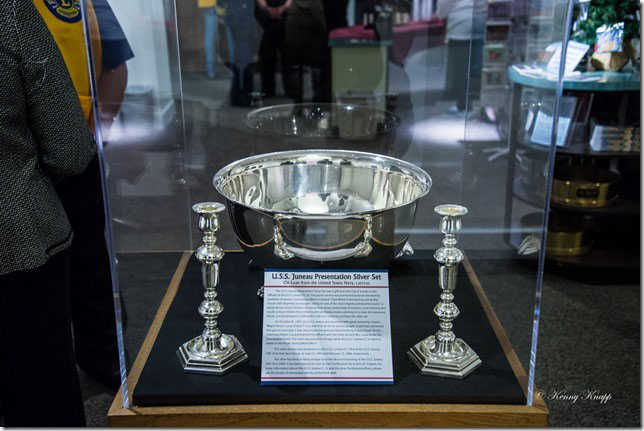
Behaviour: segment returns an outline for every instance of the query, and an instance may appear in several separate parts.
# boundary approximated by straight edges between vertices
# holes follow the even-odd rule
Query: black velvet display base
[[[485,315],[481,304],[464,271],[460,272],[455,301],[461,312],[454,325],[455,333],[472,347],[482,360],[482,365],[465,379],[460,380],[421,375],[405,353],[411,346],[437,330],[437,322],[432,309],[439,300],[440,289],[437,284],[437,265],[430,252],[418,252],[413,256],[400,261],[390,269],[390,296],[394,385],[260,386],[262,315],[262,301],[257,298],[256,291],[263,281],[263,271],[248,268],[248,257],[241,253],[230,253],[225,256],[221,268],[221,282],[218,292],[225,309],[219,320],[222,332],[236,335],[246,349],[249,359],[222,376],[184,373],[175,351],[181,344],[201,333],[204,323],[196,311],[203,294],[199,263],[192,257],[133,393],[133,405],[138,406],[298,403],[465,403],[488,404],[526,404],[526,398]]]

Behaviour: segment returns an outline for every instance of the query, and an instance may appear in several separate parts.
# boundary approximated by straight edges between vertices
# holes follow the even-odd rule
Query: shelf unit
[[[557,149],[557,154],[563,155],[578,156],[602,158],[618,157],[619,158],[640,158],[641,152],[626,152],[604,151],[595,151],[584,145],[580,144],[575,144],[573,145],[569,145],[559,146]],[[547,154],[550,148],[537,144],[523,141],[518,143],[519,147],[524,147],[536,152],[542,152]]]
[[[638,193],[626,193],[624,189],[609,206],[598,208],[573,207],[550,202],[551,212],[566,213],[589,221],[591,238],[596,238],[590,252],[580,256],[557,256],[547,255],[547,265],[552,268],[562,268],[571,273],[576,272],[584,276],[608,271],[614,275],[625,276],[629,275],[636,276],[640,265],[639,241],[616,241],[612,238],[639,237],[639,228],[640,202],[632,197]],[[531,157],[545,163],[550,148],[527,141],[524,131],[519,129],[523,123],[520,117],[521,95],[523,88],[530,88],[534,91],[554,88],[554,81],[523,75],[510,66],[507,76],[512,84],[512,127],[509,134],[508,184],[506,188],[506,229],[509,233],[505,240],[517,250],[526,233],[512,229],[512,214],[515,199],[523,204],[539,209],[543,209],[545,196],[534,191],[543,190],[544,184],[530,186],[528,177],[522,178],[517,166],[516,153],[521,148],[521,157]],[[621,93],[622,98],[628,96],[628,92],[639,91],[639,75],[609,72],[588,72],[600,79],[586,82],[564,81],[564,94],[575,94],[571,92]],[[557,147],[557,163],[561,163],[563,159],[599,164],[616,168],[620,161],[639,162],[640,152],[606,152],[592,151],[587,142],[572,144],[566,142],[564,146]],[[634,176],[639,175],[639,169],[635,174],[622,172],[621,186],[640,182]],[[616,115],[622,115],[624,111],[616,109]],[[626,118],[618,118],[623,126]],[[533,256],[522,260],[535,260]],[[607,229],[613,236],[604,234]]]
[[[514,11],[512,0],[487,0],[487,16],[485,28],[483,51],[483,60],[481,74],[481,106],[502,106],[507,87],[507,77],[505,71],[511,59],[511,49],[510,45]],[[490,38],[490,34],[495,27],[500,28],[505,28],[505,36],[500,38]]]

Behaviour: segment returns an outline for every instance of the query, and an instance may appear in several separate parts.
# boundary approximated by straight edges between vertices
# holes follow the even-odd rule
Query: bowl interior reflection
[[[239,164],[220,184],[219,191],[229,199],[249,207],[266,211],[302,215],[345,215],[379,211],[406,205],[418,199],[428,192],[431,182],[428,175],[412,165],[417,171],[403,169],[406,165],[397,166],[395,159],[383,158],[377,163],[369,163],[322,152],[322,158],[301,156],[279,163]],[[367,154],[354,152],[352,154]]]

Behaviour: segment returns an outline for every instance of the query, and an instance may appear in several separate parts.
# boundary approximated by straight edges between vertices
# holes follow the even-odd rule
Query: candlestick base
[[[181,345],[177,351],[182,366],[185,372],[221,375],[225,373],[231,368],[247,359],[248,357],[243,347],[239,341],[234,335],[221,335],[220,344],[216,349],[208,350],[205,345],[202,336],[195,337]]]
[[[420,370],[421,374],[460,379],[464,378],[481,365],[481,360],[471,347],[461,339],[457,338],[453,343],[448,351],[441,352],[437,347],[434,334],[414,345],[407,353],[409,357],[416,365]]]

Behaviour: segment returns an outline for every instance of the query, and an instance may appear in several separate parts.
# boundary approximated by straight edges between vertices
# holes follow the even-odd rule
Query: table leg
[[[505,215],[504,226],[504,238],[507,243],[511,245],[512,232],[512,213],[514,197],[513,195],[514,181],[515,159],[516,147],[518,144],[518,140],[520,125],[521,99],[522,87],[513,82],[511,93],[511,102],[509,116],[509,128],[507,140],[508,158],[506,181]]]

